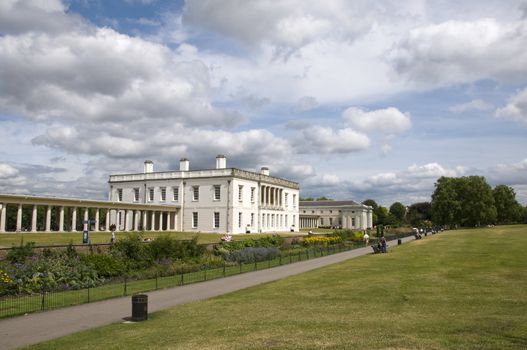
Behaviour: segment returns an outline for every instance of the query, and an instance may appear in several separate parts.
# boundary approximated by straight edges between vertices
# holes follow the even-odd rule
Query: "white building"
[[[152,161],[144,161],[144,173],[134,174],[111,175],[109,179],[109,201],[118,202],[153,204],[177,208],[175,212],[159,212],[159,215],[126,215],[118,212],[117,222],[121,227],[138,227],[144,230],[163,230],[169,227],[179,231],[194,232],[245,233],[292,231],[299,231],[299,187],[298,183],[271,176],[267,167],[262,167],[260,173],[226,167],[226,157],[219,154],[216,158],[216,169],[198,170],[190,170],[189,160],[181,158],[179,171],[154,172]]]
[[[300,202],[300,228],[304,229],[322,227],[341,227],[344,229],[358,229],[363,230],[368,228],[372,228],[372,215],[373,211],[372,207],[351,201],[327,201],[304,201]]]

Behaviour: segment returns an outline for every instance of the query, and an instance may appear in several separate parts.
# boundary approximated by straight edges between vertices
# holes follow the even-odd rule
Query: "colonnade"
[[[317,228],[319,224],[319,217],[307,217],[301,216],[300,219],[300,229],[309,228]]]
[[[263,213],[262,212],[260,220],[262,230],[270,229],[280,231],[289,231],[291,225],[294,225],[294,220],[295,216],[293,215],[291,216],[287,214]]]
[[[10,195],[0,195],[0,233],[8,232],[8,220],[17,220],[9,225],[11,228],[10,232],[20,232],[24,230],[31,232],[62,232],[66,230],[74,232],[78,231],[78,215],[82,215],[82,230],[109,231],[111,225],[115,224],[117,231],[136,231],[143,230],[154,231],[177,230],[179,208],[156,205],[116,203],[112,202],[64,199]],[[31,212],[28,226],[23,227],[23,214],[27,214],[28,208]],[[37,217],[40,209],[45,209],[45,214],[39,228]],[[16,219],[7,215],[8,206],[16,208]],[[55,221],[52,226],[52,211],[56,211],[53,216]]]
[[[272,186],[262,185],[260,188],[260,204],[267,208],[279,208],[284,207],[284,202],[283,198],[284,194],[284,189]]]

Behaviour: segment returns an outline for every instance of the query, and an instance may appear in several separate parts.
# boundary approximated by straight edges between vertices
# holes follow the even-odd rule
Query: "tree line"
[[[367,199],[361,203],[373,207],[373,225],[383,224],[395,226],[409,224],[415,227],[423,227],[437,225],[454,227],[459,226],[478,226],[492,224],[502,224],[527,223],[527,207],[523,207],[516,199],[516,194],[513,188],[501,184],[492,188],[482,176],[468,176],[464,177],[442,177],[437,180],[431,202],[418,202],[407,207],[399,202],[395,202],[388,208],[378,205],[374,199]]]

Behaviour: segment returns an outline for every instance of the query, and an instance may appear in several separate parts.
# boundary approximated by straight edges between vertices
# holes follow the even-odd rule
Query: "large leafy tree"
[[[481,225],[495,222],[496,218],[496,209],[492,190],[483,176],[469,176],[467,177],[454,178],[440,177],[436,183],[436,188],[432,196],[432,218],[435,223],[445,225],[457,225],[468,226]]]
[[[523,207],[516,201],[516,195],[514,189],[508,186],[504,185],[497,185],[492,191],[494,199],[497,212],[497,222],[503,224],[507,223],[520,222],[522,221]]]
[[[430,221],[432,218],[432,207],[430,202],[418,202],[420,203],[415,203],[409,206],[407,212],[406,216],[407,220],[411,225],[421,227],[419,226],[423,226],[424,221]]]
[[[376,211],[378,207],[378,205],[375,200],[371,199],[367,199],[363,201],[362,204],[369,206],[373,208],[372,217],[372,221],[374,226],[378,224],[378,217]]]
[[[401,223],[405,220],[406,212],[406,208],[402,203],[398,202],[395,202],[390,206],[389,211],[390,215],[394,217],[395,218],[397,222]]]

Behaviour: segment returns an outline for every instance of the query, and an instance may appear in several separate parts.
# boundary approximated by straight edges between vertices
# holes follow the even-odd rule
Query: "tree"
[[[332,200],[324,196],[320,197],[319,197],[315,200],[320,201],[328,201]]]
[[[471,226],[486,224],[495,222],[496,218],[496,208],[494,204],[494,199],[491,188],[486,181],[484,177],[478,176],[470,176],[466,177],[454,178],[443,177],[439,178],[435,185],[436,189],[432,195],[432,219],[437,224],[454,226],[453,225]]]
[[[514,189],[508,186],[504,185],[497,185],[493,190],[493,195],[497,212],[497,222],[501,224],[520,222],[522,222],[523,217],[523,210],[522,206],[518,203],[516,199],[516,195]]]
[[[407,211],[406,218],[411,225],[415,227],[420,227],[424,226],[424,222],[432,220],[432,213],[431,209],[432,207],[430,202],[418,202],[420,203],[415,203],[409,206]]]
[[[367,199],[362,202],[363,205],[371,206],[375,211],[378,207],[378,205],[375,200],[371,199]]]
[[[376,210],[374,210],[375,216],[376,214],[377,222],[374,224],[387,224],[388,214],[389,216],[388,209],[382,206],[378,206]]]
[[[406,212],[406,208],[402,203],[398,202],[394,202],[389,208],[389,212],[396,220],[399,224],[405,220]]]
[[[301,197],[300,196],[299,201],[314,201],[314,198],[310,197],[306,197],[306,198]]]

